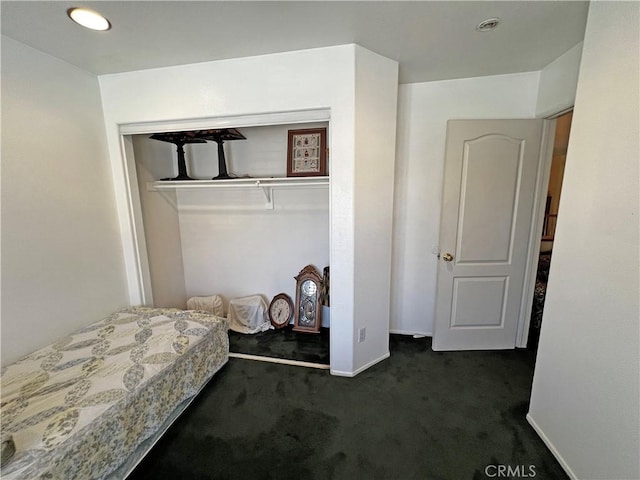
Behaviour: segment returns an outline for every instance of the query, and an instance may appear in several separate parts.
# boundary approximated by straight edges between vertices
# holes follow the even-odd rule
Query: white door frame
[[[532,301],[535,290],[538,260],[540,252],[541,240],[548,187],[551,169],[551,162],[553,153],[556,123],[555,117],[544,120],[539,162],[537,173],[533,212],[529,238],[529,250],[525,268],[525,275],[515,344],[515,348],[526,348],[527,344],[532,310]]]
[[[527,261],[521,308],[521,315],[519,319],[516,343],[516,348],[526,348],[527,344],[532,308],[532,300],[534,295],[538,263],[540,251],[540,240],[543,226],[546,201],[551,170],[557,118],[573,110],[574,106],[570,105],[545,118],[541,156],[539,167],[538,180],[536,187],[536,197],[534,201],[534,213],[532,217],[532,222],[529,257]]]

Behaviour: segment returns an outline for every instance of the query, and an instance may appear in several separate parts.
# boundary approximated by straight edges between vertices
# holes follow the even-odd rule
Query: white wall
[[[98,82],[94,76],[6,37],[2,37],[2,363],[6,364],[80,327],[98,320],[129,302],[107,150],[105,140]]]
[[[536,117],[543,118],[558,113],[573,106],[575,102],[576,88],[580,65],[581,53],[582,55],[583,42],[580,42],[548,65],[540,71],[540,81],[536,109]]]
[[[355,312],[354,335],[357,340],[360,329],[364,329],[364,341],[356,344],[355,363],[360,370],[389,356],[389,327],[391,279],[391,264],[393,216],[393,199],[397,102],[398,68],[397,63],[358,46],[356,53],[356,106],[355,129],[356,144],[355,169],[355,222],[354,226],[355,278],[356,285],[367,285],[367,288],[357,288],[355,292]]]
[[[640,4],[633,2],[592,2],[590,6],[554,247],[529,415],[529,419],[574,478],[605,479],[637,479],[640,475],[638,453],[640,449],[639,388],[639,264],[639,143],[639,70]]]
[[[197,191],[179,191],[178,203],[185,275],[185,285],[187,296],[220,294],[226,300],[247,295],[262,294],[268,303],[274,295],[284,291],[295,300],[295,276],[308,264],[314,265],[321,275],[323,267],[329,265],[329,192],[326,186],[322,188],[278,189],[273,192],[274,209],[264,209],[265,197],[260,189],[239,190],[233,189]]]
[[[145,233],[147,258],[149,266],[149,280],[153,294],[153,305],[157,307],[176,308],[186,308],[187,295],[186,291],[179,218],[177,206],[177,195],[175,191],[149,191],[147,184],[156,180],[177,175],[175,145],[147,138],[150,136],[135,135],[127,139],[131,141],[135,157],[142,221]]]
[[[296,52],[102,76],[100,80],[110,153],[116,189],[132,303],[144,301],[144,295],[136,285],[139,261],[133,228],[132,207],[128,194],[127,181],[132,172],[123,162],[119,125],[145,122],[186,121],[205,118],[329,108],[331,113],[330,169],[332,178],[330,191],[331,271],[331,366],[334,373],[351,374],[358,369],[354,355],[354,326],[358,314],[354,309],[355,289],[371,292],[370,283],[375,283],[374,292],[378,292],[378,280],[366,279],[356,285],[354,271],[363,265],[354,265],[354,226],[356,222],[354,204],[355,167],[356,45],[341,46]],[[394,161],[385,157],[383,162]],[[367,184],[366,175],[361,182]]]
[[[398,104],[398,129],[396,153],[393,247],[393,269],[391,315],[391,332],[432,335],[436,288],[436,257],[434,253],[438,247],[446,129],[447,120],[453,119],[530,118],[535,117],[539,72],[400,85]]]

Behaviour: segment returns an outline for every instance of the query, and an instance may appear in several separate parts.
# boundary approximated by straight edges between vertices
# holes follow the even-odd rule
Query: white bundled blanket
[[[247,334],[253,334],[265,331],[273,328],[268,318],[267,310],[267,304],[261,295],[254,295],[230,300],[228,317],[230,322],[230,329],[237,332]]]
[[[219,317],[224,317],[224,309],[222,300],[219,295],[213,295],[209,296],[202,296],[192,297],[187,300],[187,310],[195,310],[204,311]]]

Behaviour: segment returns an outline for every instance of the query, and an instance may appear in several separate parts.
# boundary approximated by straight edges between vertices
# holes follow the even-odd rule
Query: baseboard
[[[434,333],[430,332],[422,332],[403,330],[392,329],[388,332],[391,334],[408,335],[412,336],[427,337],[432,337]]]
[[[353,372],[347,372],[331,369],[330,373],[335,376],[350,377],[354,377],[365,370],[378,363],[390,357],[390,353],[389,352],[376,359],[364,365]]]
[[[578,478],[576,474],[572,470],[553,444],[549,439],[544,433],[540,427],[531,416],[530,413],[527,413],[526,418],[529,423],[536,432],[540,437],[551,452],[558,461],[569,477],[573,480],[577,480]]]

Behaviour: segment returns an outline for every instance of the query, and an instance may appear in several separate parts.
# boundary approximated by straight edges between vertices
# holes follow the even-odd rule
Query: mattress
[[[154,434],[171,414],[175,407],[194,395],[228,360],[228,321],[202,312],[139,307],[121,310],[104,319],[27,356],[3,369],[1,378],[2,398],[1,411],[2,433],[11,435],[16,449],[15,455],[2,469],[2,479],[103,479],[124,463],[139,445]]]

